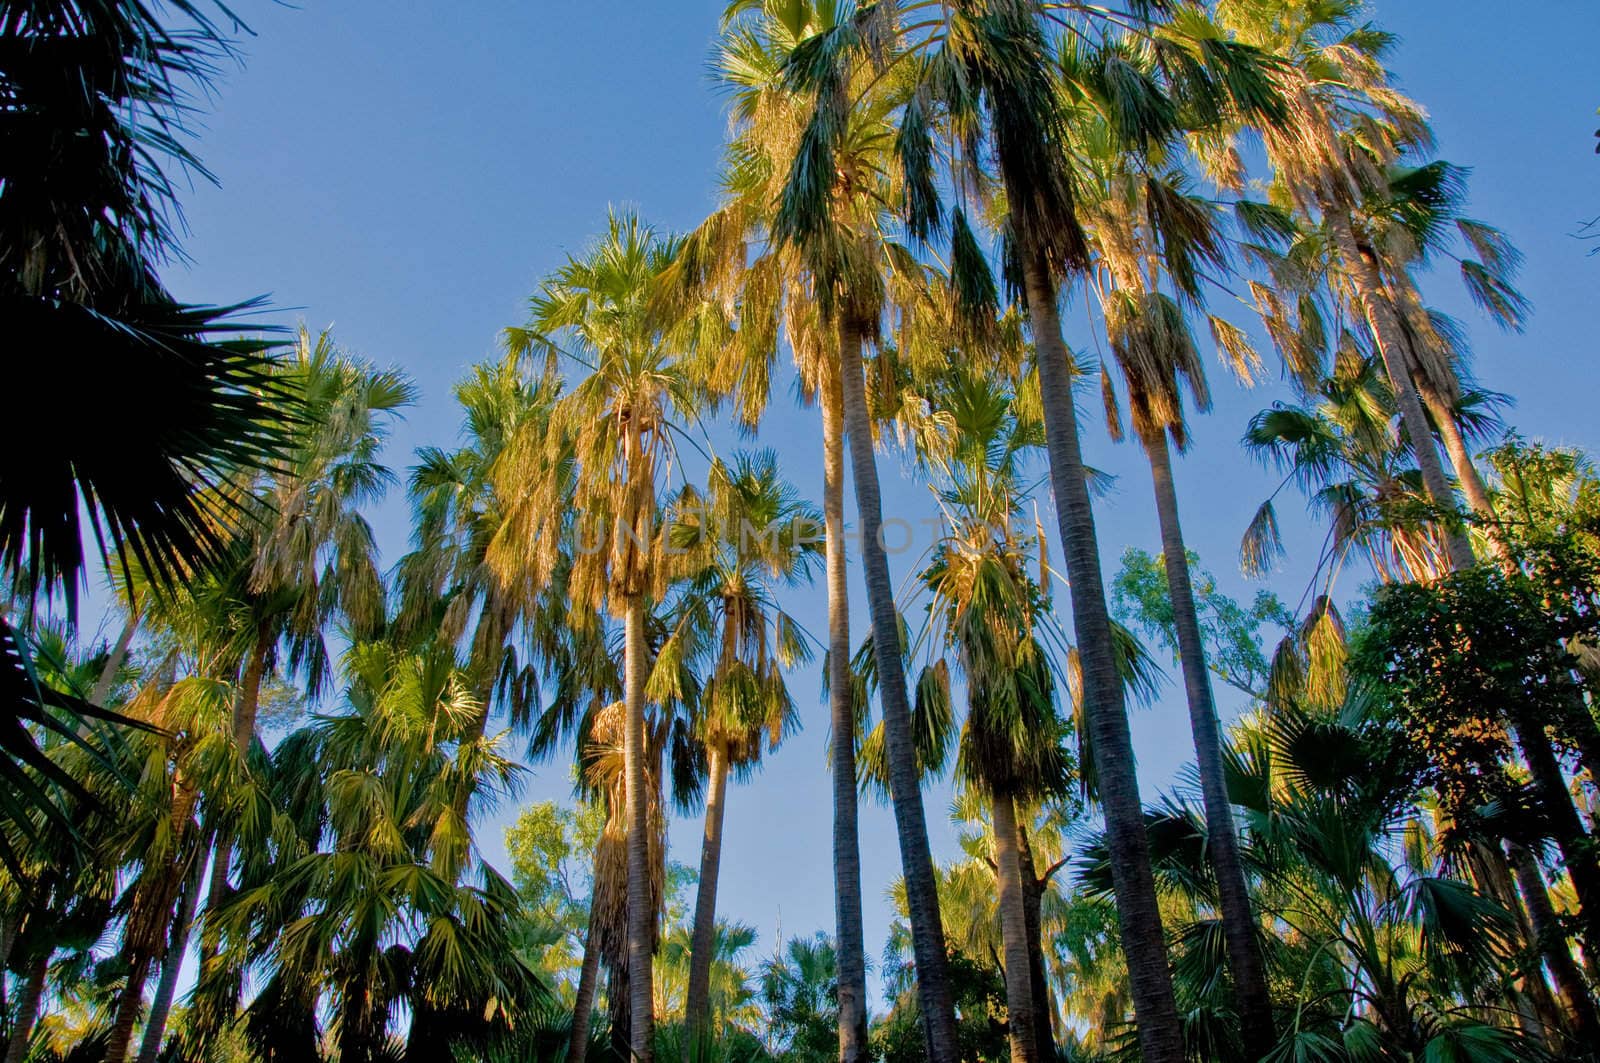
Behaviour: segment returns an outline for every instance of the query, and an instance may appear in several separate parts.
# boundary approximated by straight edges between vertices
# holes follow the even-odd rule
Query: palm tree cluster
[[[370,515],[399,477],[383,450],[415,387],[320,334],[241,333],[240,309],[179,305],[157,279],[176,247],[175,180],[198,171],[185,124],[237,25],[220,5],[0,1],[0,289],[25,342],[17,372],[41,394],[72,392],[97,426],[142,397],[164,417],[135,438],[70,431],[50,455],[0,458],[0,555],[9,589],[0,636],[0,988],[6,1060],[824,1060],[1404,1061],[1593,1058],[1600,1039],[1600,480],[1580,453],[1527,442],[1499,422],[1504,400],[1473,381],[1465,326],[1426,304],[1423,273],[1446,260],[1494,324],[1520,330],[1529,311],[1508,237],[1465,213],[1466,171],[1435,156],[1424,110],[1398,90],[1384,64],[1394,41],[1356,1],[732,0],[713,44],[712,70],[730,105],[716,210],[683,235],[614,208],[597,238],[541,281],[503,350],[458,383],[459,445],[419,448],[409,471],[410,549],[385,570]],[[816,659],[828,708],[836,925],[755,962],[756,931],[719,910],[727,804],[802,724],[797,671]],[[1274,506],[1293,489],[1322,523],[1300,601],[1229,599],[1186,544],[1175,477],[1211,398],[1204,346],[1246,387],[1281,369],[1280,395],[1245,426],[1242,448],[1283,477],[1242,533],[1241,568],[1264,578],[1288,547]],[[1083,396],[1097,388],[1108,436],[1136,442],[1150,470],[1158,554],[1129,548],[1111,579],[1102,568]],[[870,1007],[858,801],[889,802],[901,859],[877,1016]],[[1141,792],[1128,706],[1158,698],[1165,653],[1179,673],[1195,761],[1169,793]],[[806,501],[779,467],[811,456],[717,443],[757,435],[779,380],[820,413],[822,503]],[[929,493],[936,532],[910,571],[894,572],[878,464],[888,450]],[[530,805],[508,831],[509,874],[485,861],[482,822],[530,769],[566,757],[576,806]],[[120,634],[103,641],[80,625],[79,590],[96,557],[111,585]],[[948,773],[961,855],[935,862],[924,795]],[[672,815],[703,816],[697,867],[669,858]],[[808,632],[794,606],[823,575],[827,634]],[[852,552],[870,626],[851,632]],[[1089,323],[1082,350],[1066,342],[1069,305]],[[1245,708],[1225,727],[1218,683]]]

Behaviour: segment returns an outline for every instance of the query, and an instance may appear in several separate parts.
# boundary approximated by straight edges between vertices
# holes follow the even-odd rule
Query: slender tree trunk
[[[23,1063],[30,1044],[45,986],[51,949],[41,949],[29,964],[17,1002],[17,1010],[3,1063]]]
[[[1036,1010],[1032,981],[1032,968],[1018,846],[1018,831],[1014,803],[1009,793],[994,789],[990,792],[998,900],[1004,955],[1004,979],[1007,997],[1008,1033],[1013,1063],[1040,1063],[1036,1035]]]
[[[1378,268],[1357,242],[1347,213],[1335,208],[1324,215],[1347,271],[1360,309],[1371,330],[1394,391],[1402,425],[1408,435],[1429,499],[1441,514],[1449,558],[1453,569],[1469,569],[1475,562],[1469,540],[1456,514],[1455,500],[1439,458],[1439,452],[1422,407],[1406,357],[1408,344]]]
[[[1039,1060],[1054,1061],[1056,1054],[1053,1027],[1056,1009],[1045,966],[1042,933],[1042,897],[1048,886],[1048,877],[1041,877],[1038,872],[1024,819],[1018,818],[1019,863],[1022,882],[1035,1021],[1035,1036]]]
[[[126,983],[121,994],[103,1058],[104,1063],[125,1063],[132,1036],[133,1029],[143,1008],[143,992],[149,971],[149,960],[141,956],[134,959],[130,968]]]
[[[957,1063],[959,1050],[934,869],[928,838],[888,559],[881,534],[882,504],[866,396],[862,357],[863,331],[847,312],[840,319],[840,360],[844,421],[849,448],[858,512],[859,532],[885,736],[892,797],[911,924],[918,991],[929,1060],[933,1063]]]
[[[1454,411],[1441,395],[1419,376],[1417,380],[1419,393],[1437,425],[1458,484],[1472,512],[1484,522],[1485,531],[1498,560],[1509,564],[1510,558],[1495,522],[1496,517],[1486,485],[1476,466],[1461,430]]]
[[[235,702],[231,722],[231,728],[236,750],[247,769],[258,716],[260,693],[266,670],[266,662],[274,641],[271,633],[263,623],[258,629],[256,639],[241,675],[239,694]],[[204,924],[201,939],[201,971],[206,970],[217,957],[218,943],[210,916],[223,904],[228,891],[233,838],[219,825],[213,830],[214,852],[206,899]]]
[[[1577,898],[1585,943],[1588,949],[1600,949],[1600,868],[1591,838],[1586,833],[1567,789],[1552,745],[1541,724],[1524,713],[1514,716],[1515,734],[1553,838],[1561,852]]]
[[[136,599],[132,605],[117,639],[88,699],[94,705],[104,707],[116,678],[124,664],[141,619],[142,610]]]
[[[841,384],[838,372],[829,372],[821,385],[824,462],[823,498],[828,620],[828,670],[833,798],[833,860],[836,908],[840,1063],[864,1063],[868,1059],[865,950],[862,905],[855,752],[855,722],[849,661],[851,656],[847,559],[844,537],[844,439]]]
[[[627,901],[628,971],[631,1006],[630,1056],[635,1063],[650,1063],[653,1057],[654,1026],[653,1005],[653,956],[655,909],[651,892],[649,798],[645,766],[646,757],[644,711],[647,654],[644,598],[636,593],[627,600],[625,619],[625,740],[624,745],[628,823],[627,846]]]
[[[714,743],[708,752],[709,786],[706,799],[703,843],[691,946],[690,969],[685,1001],[685,1056],[689,1058],[698,1039],[708,1028],[710,979],[715,947],[715,920],[725,806],[728,760],[726,750]]]
[[[1151,867],[1131,738],[1107,610],[1093,515],[1081,453],[1071,379],[1071,358],[1062,335],[1056,304],[1056,289],[1038,256],[1026,246],[1022,249],[1026,293],[1039,374],[1051,480],[1072,600],[1075,639],[1080,655],[1085,713],[1091,734],[1120,927],[1144,1063],[1180,1063],[1184,1058],[1183,1038],[1171,982],[1165,940]]]
[[[1532,933],[1554,980],[1564,1008],[1571,1020],[1576,1039],[1580,1045],[1600,1044],[1600,1018],[1581,972],[1573,959],[1547,891],[1543,876],[1531,851],[1523,845],[1508,842],[1510,860],[1528,915]]]
[[[1256,1060],[1268,1055],[1276,1041],[1270,997],[1227,787],[1223,745],[1191,583],[1166,432],[1161,430],[1142,439],[1153,475],[1163,553],[1207,824],[1207,852],[1215,874],[1229,964],[1232,975],[1246,1054]]]
[[[1546,1049],[1553,1046],[1561,1031],[1560,1025],[1552,1022],[1558,1013],[1544,975],[1536,938],[1532,931],[1526,908],[1517,892],[1510,867],[1503,851],[1493,844],[1477,840],[1467,850],[1468,865],[1480,891],[1510,912],[1515,920],[1523,952],[1531,957],[1530,963],[1517,984],[1507,987],[1508,1002],[1517,1015],[1522,1030]]]
[[[596,906],[591,896],[590,914],[585,932],[583,957],[572,1014],[572,1022],[566,1059],[570,1063],[585,1063],[588,1052],[591,1021],[601,959],[595,926],[596,922]]]
[[[155,995],[143,1035],[136,1063],[154,1063],[160,1050],[182,966],[205,872],[206,846],[201,846],[194,858],[195,862],[182,886],[176,917],[170,931],[168,950],[163,958]]]
[[[172,837],[176,839],[174,852],[150,854],[146,868],[134,888],[134,898],[123,929],[122,953],[128,968],[127,980],[120,995],[103,1063],[125,1063],[134,1026],[143,1007],[143,994],[153,959],[165,951],[168,936],[172,931],[175,906],[182,888],[185,868],[181,849],[188,832],[192,829],[191,820],[199,794],[198,788],[187,781],[180,772],[176,774],[173,783],[173,803],[170,812]]]

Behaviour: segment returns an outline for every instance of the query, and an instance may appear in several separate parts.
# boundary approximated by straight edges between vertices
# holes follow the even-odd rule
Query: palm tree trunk
[[[172,807],[170,813],[172,835],[176,839],[174,851],[150,854],[146,867],[134,887],[134,897],[123,929],[122,952],[128,971],[127,980],[121,992],[103,1063],[125,1063],[134,1026],[143,1007],[143,993],[153,958],[164,951],[172,928],[175,906],[183,886],[185,866],[182,856],[182,845],[191,828],[191,820],[199,795],[199,787],[186,780],[181,771],[174,774]]]
[[[1498,846],[1484,841],[1473,841],[1467,851],[1468,865],[1480,891],[1511,913],[1517,928],[1519,953],[1527,958],[1519,979],[1507,987],[1508,1004],[1518,1016],[1519,1026],[1545,1050],[1552,1048],[1560,1035],[1558,1012],[1544,974],[1536,937],[1532,931],[1526,907],[1518,894],[1506,856]]]
[[[933,861],[929,844],[903,666],[893,588],[881,533],[882,505],[862,365],[863,329],[845,312],[839,323],[842,403],[858,511],[860,541],[886,743],[892,797],[911,924],[920,1005],[930,1063],[957,1063],[959,1051]]]
[[[1586,948],[1600,950],[1600,865],[1597,861],[1592,840],[1585,831],[1565,784],[1552,744],[1542,725],[1525,711],[1513,714],[1514,734],[1529,770],[1530,777],[1554,839],[1563,857],[1576,895]]]
[[[835,881],[840,1063],[864,1063],[868,1058],[865,956],[858,826],[854,711],[849,660],[851,655],[847,563],[844,536],[844,440],[841,384],[838,372],[830,372],[821,386],[824,463],[823,501],[828,612],[828,682],[832,746],[830,750],[833,790],[833,865]]]
[[[1040,1063],[1036,1035],[1036,1009],[1033,991],[1031,958],[1018,847],[1018,830],[1014,804],[1011,795],[997,788],[990,791],[999,915],[1001,922],[1009,1039],[1013,1063]]]
[[[234,706],[231,723],[233,739],[242,763],[247,765],[254,738],[259,708],[260,691],[265,676],[266,662],[274,641],[272,634],[264,624],[258,627],[257,635],[241,676],[239,694]],[[223,903],[229,887],[232,839],[219,825],[212,833],[215,847],[206,899],[204,924],[201,939],[201,970],[205,970],[216,957],[219,946],[209,918]]]
[[[715,920],[728,769],[727,752],[714,742],[708,752],[709,786],[706,799],[703,843],[691,944],[690,968],[685,1000],[685,1055],[689,1058],[699,1037],[705,1032],[709,1015],[710,976],[715,946]]]
[[[133,957],[126,982],[118,1001],[118,1005],[103,1059],[104,1063],[125,1063],[135,1024],[143,1007],[143,992],[149,969],[149,960],[143,956]]]
[[[29,965],[17,1003],[16,1015],[3,1063],[23,1063],[29,1047],[45,986],[50,954],[50,949],[41,949]]]
[[[1448,553],[1453,569],[1468,569],[1476,562],[1469,541],[1455,513],[1454,495],[1444,474],[1434,436],[1422,408],[1406,356],[1405,335],[1376,265],[1358,244],[1347,214],[1337,208],[1326,212],[1325,219],[1352,284],[1360,312],[1369,325],[1393,388],[1402,424],[1410,440],[1429,499],[1441,513]]]
[[[117,674],[124,664],[141,619],[142,611],[136,599],[132,605],[110,654],[89,696],[90,703],[103,708]]]
[[[194,858],[194,864],[183,885],[175,920],[171,928],[167,954],[163,959],[155,995],[143,1035],[136,1063],[154,1063],[161,1046],[173,1002],[205,871],[206,846],[201,845]]]
[[[1075,639],[1080,655],[1085,714],[1091,734],[1120,927],[1144,1063],[1180,1063],[1184,1058],[1183,1038],[1171,982],[1163,927],[1155,891],[1131,738],[1107,610],[1093,515],[1081,453],[1072,389],[1072,360],[1063,338],[1056,303],[1057,291],[1040,257],[1025,245],[1022,250],[1026,294],[1040,382],[1051,481],[1072,600]]]
[[[1021,876],[1035,1020],[1035,1038],[1039,1060],[1052,1061],[1056,1056],[1053,1026],[1056,1010],[1044,963],[1042,932],[1042,900],[1052,870],[1040,877],[1034,858],[1027,830],[1019,818],[1018,827],[1019,862]]]
[[[583,958],[573,1007],[568,1048],[565,1058],[570,1063],[585,1063],[588,1051],[591,1021],[601,959],[596,930],[596,907],[592,896],[588,922],[585,933]]]
[[[1454,411],[1438,391],[1418,377],[1417,383],[1420,396],[1433,417],[1459,485],[1471,511],[1484,522],[1485,530],[1498,558],[1503,562],[1511,561],[1503,540],[1495,523],[1495,512],[1486,486],[1467,445]]]
[[[1571,1019],[1577,1042],[1582,1045],[1600,1044],[1600,1017],[1582,975],[1573,959],[1547,891],[1543,876],[1531,851],[1524,845],[1508,843],[1511,864],[1526,907],[1533,936],[1554,980],[1563,1005]]]
[[[627,934],[631,1027],[630,1046],[633,1063],[652,1063],[654,1035],[653,1008],[653,925],[656,915],[651,889],[649,800],[645,767],[644,711],[646,668],[645,604],[642,595],[634,594],[627,599],[625,618],[625,786],[628,817],[627,850]]]
[[[1247,1056],[1258,1059],[1268,1054],[1276,1041],[1268,987],[1227,788],[1223,746],[1188,567],[1188,557],[1182,533],[1166,430],[1145,434],[1142,440],[1152,470],[1164,560],[1207,823],[1207,852],[1215,874],[1227,953]]]

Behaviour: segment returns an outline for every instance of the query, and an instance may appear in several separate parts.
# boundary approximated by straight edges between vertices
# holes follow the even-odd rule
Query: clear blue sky
[[[423,398],[397,433],[388,461],[403,472],[418,444],[451,445],[459,422],[448,388],[472,362],[494,355],[499,329],[518,322],[535,282],[599,229],[609,204],[632,204],[663,228],[690,228],[711,207],[724,115],[704,70],[721,3],[513,0],[450,3],[308,2],[300,10],[263,0],[235,0],[258,36],[244,43],[245,67],[227,71],[200,136],[199,153],[222,182],[185,193],[191,264],[168,275],[181,297],[218,303],[270,292],[280,321],[333,326],[341,344],[413,375]],[[1495,0],[1390,0],[1374,13],[1405,40],[1393,63],[1405,88],[1431,110],[1444,157],[1472,167],[1472,212],[1506,229],[1528,256],[1523,285],[1537,307],[1527,334],[1507,337],[1482,322],[1447,275],[1432,281],[1431,299],[1471,323],[1481,380],[1519,400],[1511,418],[1530,436],[1595,448],[1593,335],[1600,260],[1567,234],[1600,211],[1600,159],[1591,154],[1600,96],[1600,8],[1587,0],[1530,4],[1526,21]],[[814,667],[795,679],[806,728],[770,760],[763,774],[731,793],[720,911],[758,926],[766,955],[780,920],[785,936],[833,928],[829,790],[823,751],[826,721]],[[1177,473],[1190,542],[1233,594],[1254,593],[1234,569],[1238,537],[1272,479],[1242,458],[1235,444],[1250,414],[1284,393],[1271,384],[1243,394],[1215,368],[1216,404]],[[1086,442],[1090,462],[1120,475],[1116,492],[1098,508],[1103,555],[1110,571],[1125,545],[1156,548],[1153,509],[1138,454],[1091,427]],[[1160,704],[1135,716],[1135,737],[1147,796],[1166,785],[1190,754],[1180,691],[1171,683]],[[890,914],[884,894],[899,864],[889,811],[865,804],[862,830],[869,952],[880,950]],[[788,474],[814,499],[820,496],[819,424],[781,393],[760,443],[777,447]],[[1292,559],[1271,585],[1293,603],[1315,544],[1303,518],[1285,514]],[[928,508],[895,455],[881,458],[888,509],[919,519]],[[386,564],[404,551],[407,528],[399,491],[375,516]],[[565,763],[536,768],[521,799],[567,798]],[[928,797],[937,858],[955,854],[954,836],[942,813],[950,792],[937,786]],[[697,862],[699,822],[673,820],[674,858]],[[480,827],[485,855],[499,861],[511,802]],[[792,608],[813,631],[825,631],[821,588],[797,596]],[[1081,313],[1069,312],[1077,341],[1090,342]],[[855,591],[856,632],[866,631],[860,591]],[[898,558],[896,580],[908,575],[910,558]]]

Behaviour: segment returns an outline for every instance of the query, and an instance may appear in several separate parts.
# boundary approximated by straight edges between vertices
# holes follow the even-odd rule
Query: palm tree
[[[930,592],[929,620],[939,652],[951,651],[966,685],[968,709],[959,744],[958,775],[985,795],[992,819],[995,873],[1004,955],[1008,1026],[1013,1060],[1032,1062],[1055,1057],[1043,1001],[1034,1000],[1033,951],[1020,853],[1021,835],[1016,809],[1066,793],[1072,767],[1064,745],[1068,725],[1056,711],[1053,667],[1039,627],[1047,611],[1045,595],[1029,576],[1029,536],[1017,534],[1016,524],[1022,502],[1021,465],[1029,450],[1042,443],[1042,425],[1017,414],[1013,399],[993,381],[957,369],[935,391],[934,407],[949,419],[948,453],[928,455],[947,481],[939,495],[947,526],[921,579]],[[940,669],[934,682],[948,683]]]
[[[687,238],[678,268],[684,280],[739,304],[741,422],[752,425],[762,408],[780,329],[790,348],[806,394],[818,402],[822,421],[824,542],[829,634],[827,660],[830,728],[834,736],[853,732],[854,724],[847,688],[851,648],[844,513],[844,455],[843,394],[836,356],[837,333],[824,327],[809,266],[796,249],[774,238],[775,212],[800,134],[806,125],[809,101],[789,83],[788,63],[798,50],[837,23],[837,10],[827,5],[759,0],[736,0],[725,13],[715,61],[715,76],[730,91],[733,131],[726,149],[724,204]],[[833,791],[833,855],[839,998],[839,1059],[845,1063],[861,1063],[867,1056],[866,967],[862,910],[854,743],[836,741],[830,744]]]
[[[823,326],[836,335],[840,406],[857,504],[860,541],[886,743],[888,769],[916,955],[917,985],[929,1056],[936,1063],[954,1063],[958,1042],[924,808],[888,558],[882,539],[882,505],[863,359],[866,343],[881,341],[884,313],[892,305],[900,312],[901,347],[910,352],[930,347],[908,339],[913,333],[934,331],[936,323],[925,319],[928,271],[893,241],[891,207],[908,193],[889,179],[888,154],[893,142],[892,115],[903,86],[845,55],[838,42],[859,39],[854,13],[841,11],[792,53],[786,65],[789,80],[807,82],[810,98],[806,126],[789,159],[772,233],[778,242],[793,249],[809,271]],[[889,5],[880,5],[866,18],[893,18]]]
[[[543,449],[561,384],[550,371],[530,382],[524,368],[527,352],[516,341],[500,363],[479,365],[454,390],[464,413],[464,445],[451,452],[431,447],[420,449],[408,484],[414,512],[414,548],[400,560],[396,575],[400,605],[397,626],[400,636],[427,640],[438,636],[463,643],[480,713],[468,737],[482,737],[497,700],[505,705],[515,727],[529,724],[541,665],[547,674],[566,651],[573,627],[567,620],[566,579],[571,559],[559,558],[553,571],[542,570],[534,557],[525,568],[500,569],[489,560],[499,541],[518,534],[516,496],[502,493],[501,465],[518,461],[517,449],[535,439]],[[465,823],[472,794],[464,789],[455,799],[455,813]],[[520,660],[513,637],[519,634],[532,653]]]
[[[188,927],[177,918],[192,914],[199,888],[195,866],[205,863],[205,840],[199,816],[201,798],[217,793],[228,775],[226,686],[207,677],[205,667],[176,682],[156,674],[126,707],[129,716],[159,728],[158,740],[139,742],[134,751],[141,760],[139,803],[110,834],[114,852],[135,855],[136,869],[122,903],[127,914],[121,941],[121,957],[128,970],[108,1036],[104,1059],[111,1063],[125,1060],[135,1026],[144,1007],[144,990],[151,970],[174,946],[181,955]],[[161,992],[163,978],[147,1026],[146,1044],[159,1045],[172,990]],[[166,957],[174,963],[182,956]]]
[[[1266,1056],[1276,1038],[1266,977],[1227,791],[1222,740],[1189,570],[1189,558],[1180,522],[1169,441],[1182,452],[1189,443],[1182,404],[1185,390],[1202,411],[1210,406],[1209,387],[1183,304],[1157,287],[1164,278],[1180,298],[1196,305],[1204,297],[1196,278],[1182,267],[1184,258],[1174,251],[1179,268],[1162,269],[1162,249],[1184,249],[1182,255],[1221,261],[1221,236],[1208,226],[1208,206],[1184,193],[1181,174],[1121,166],[1118,158],[1096,160],[1091,158],[1083,189],[1085,226],[1096,264],[1093,284],[1100,298],[1108,344],[1124,380],[1132,426],[1151,468],[1167,583],[1209,832],[1207,852],[1215,873],[1229,960],[1246,1046],[1255,1057]],[[1115,439],[1122,431],[1114,385],[1102,366],[1108,419]],[[1090,132],[1083,140],[1090,145],[1101,139]],[[1167,223],[1156,230],[1147,218]]]
[[[838,1055],[837,1012],[838,961],[834,945],[825,933],[819,932],[813,939],[794,938],[767,964],[762,974],[762,993],[769,1035],[795,1063],[827,1063]]]
[[[645,775],[645,684],[650,671],[646,626],[650,600],[662,598],[668,578],[656,521],[658,478],[672,458],[671,418],[694,416],[704,398],[680,356],[687,346],[660,323],[650,304],[655,290],[677,250],[677,241],[661,237],[634,215],[613,212],[605,237],[581,258],[572,258],[544,282],[534,299],[528,335],[549,350],[565,350],[588,374],[557,404],[551,440],[570,439],[577,471],[572,509],[589,521],[576,544],[558,544],[565,514],[556,507],[562,465],[560,451],[545,454],[525,502],[532,536],[506,545],[501,571],[527,571],[527,557],[544,558],[547,573],[563,545],[575,549],[570,588],[579,603],[605,605],[623,624],[628,894],[628,972],[632,1006],[632,1054],[647,1063],[653,1052],[653,990],[651,974],[655,918],[649,890],[648,823],[650,806]]]
[[[405,1059],[437,1058],[463,1037],[490,1038],[516,1024],[521,1009],[537,1004],[548,992],[513,954],[510,922],[517,903],[514,887],[485,865],[475,886],[455,878],[460,828],[450,810],[463,773],[504,792],[519,770],[488,742],[470,735],[478,711],[467,676],[447,643],[416,650],[364,642],[346,656],[348,710],[288,736],[274,752],[274,773],[283,811],[277,834],[278,866],[264,881],[248,883],[218,914],[231,939],[241,943],[247,961],[265,969],[267,984],[246,1011],[245,1023],[259,1039],[272,1030],[294,1038],[314,1033],[316,1016],[325,1006],[341,1060],[386,1059],[394,1009],[403,1004],[412,1012]]]
[[[1418,393],[1402,321],[1371,232],[1362,229],[1362,206],[1373,196],[1387,194],[1387,169],[1408,151],[1426,147],[1432,138],[1421,109],[1390,86],[1381,60],[1391,38],[1381,33],[1357,32],[1360,13],[1355,4],[1316,5],[1299,0],[1273,0],[1269,3],[1221,3],[1218,10],[1221,23],[1242,41],[1284,60],[1271,71],[1287,112],[1287,122],[1262,126],[1263,144],[1285,199],[1305,218],[1320,221],[1344,295],[1355,317],[1369,329],[1392,387],[1401,423],[1410,439],[1427,496],[1445,524],[1445,542],[1452,568],[1468,568],[1475,562]]]
[[[449,452],[431,446],[420,449],[407,486],[413,505],[414,547],[398,564],[397,579],[401,601],[400,628],[407,633],[431,633],[436,628],[449,637],[463,640],[484,717],[477,730],[486,728],[489,708],[499,690],[512,687],[521,667],[508,641],[526,607],[542,588],[505,582],[487,559],[492,543],[509,532],[513,504],[497,495],[497,470],[521,437],[542,436],[560,392],[560,380],[549,374],[530,382],[524,369],[524,352],[515,346],[501,362],[477,365],[453,390],[463,413],[464,446]],[[524,715],[520,705],[511,705],[513,717]],[[434,615],[440,602],[446,603],[442,616]]]
[[[177,304],[157,278],[158,266],[176,251],[176,172],[209,176],[186,144],[193,94],[205,94],[218,58],[232,51],[225,32],[244,28],[223,5],[179,0],[163,12],[87,0],[41,7],[28,1],[0,4],[0,40],[6,53],[19,57],[0,73],[0,87],[18,121],[6,130],[0,197],[0,294],[19,345],[18,393],[47,397],[18,410],[18,429],[44,428],[60,411],[48,398],[70,393],[84,423],[110,424],[145,403],[159,403],[165,416],[136,434],[75,433],[46,461],[7,462],[0,474],[0,561],[20,585],[63,592],[73,607],[85,558],[81,521],[88,516],[106,559],[125,573],[134,564],[171,588],[195,565],[215,558],[245,516],[236,501],[219,505],[204,492],[239,467],[269,468],[282,437],[281,396],[270,384],[269,344],[227,337],[242,330],[231,308]]]
[[[691,1033],[686,1023],[682,1029],[686,1058],[695,1058],[694,1053],[712,1045],[733,1043],[735,1034],[759,1029],[760,1013],[756,1003],[758,998],[752,972],[741,960],[756,941],[756,929],[746,924],[717,920],[711,937],[710,962],[706,977],[705,1018],[698,1033]],[[661,1012],[665,1015],[676,1013],[686,1016],[687,987],[694,960],[691,928],[679,923],[665,938],[662,948],[662,975],[658,988],[662,1001]]]
[[[137,573],[165,594],[224,557],[230,540],[252,517],[242,499],[211,490],[239,473],[273,466],[293,418],[292,400],[273,385],[272,342],[246,337],[238,314],[255,306],[185,306],[160,283],[159,268],[179,251],[176,193],[182,174],[210,177],[190,150],[188,121],[230,47],[226,33],[244,28],[224,5],[180,0],[163,8],[75,0],[60,4],[0,3],[0,50],[12,57],[0,72],[0,89],[12,119],[0,135],[0,292],[16,355],[10,383],[15,394],[31,396],[14,411],[13,426],[30,438],[61,437],[50,454],[0,458],[0,568],[28,603],[59,593],[74,620],[92,532],[101,562],[127,582]],[[37,806],[50,816],[55,830],[73,831],[58,805],[29,783],[24,766],[47,771],[35,733],[58,727],[55,711],[86,720],[97,716],[82,697],[67,700],[28,681],[23,635],[8,614],[0,622],[9,667],[0,699],[0,779],[25,801],[5,806],[8,821]],[[66,394],[80,423],[95,426],[126,424],[132,410],[161,409],[163,414],[134,432],[58,432]]]
[[[739,454],[733,466],[713,460],[705,494],[686,486],[669,509],[669,542],[675,550],[685,551],[688,570],[680,589],[673,633],[662,652],[707,666],[698,701],[697,734],[706,754],[708,777],[704,834],[685,1005],[686,1036],[691,1045],[704,1033],[708,1005],[726,788],[729,772],[748,773],[758,765],[764,748],[773,749],[795,723],[795,710],[782,671],[810,656],[797,622],[776,605],[774,586],[805,583],[817,552],[819,515],[780,478],[774,453]]]
[[[233,841],[227,810],[240,808],[253,794],[248,767],[264,679],[275,670],[305,677],[307,693],[315,698],[331,669],[326,637],[330,626],[341,619],[355,638],[372,635],[383,622],[384,592],[372,530],[360,508],[381,498],[393,475],[378,457],[397,412],[414,400],[414,388],[401,372],[378,369],[338,348],[327,330],[314,338],[302,327],[293,360],[283,364],[276,386],[297,397],[306,412],[280,467],[244,485],[263,517],[233,551],[233,568],[215,591],[239,612],[237,639],[244,648],[231,724],[239,777],[227,799],[212,808],[216,848],[206,906],[208,912],[220,904],[227,890]],[[206,942],[208,958],[215,944]]]

